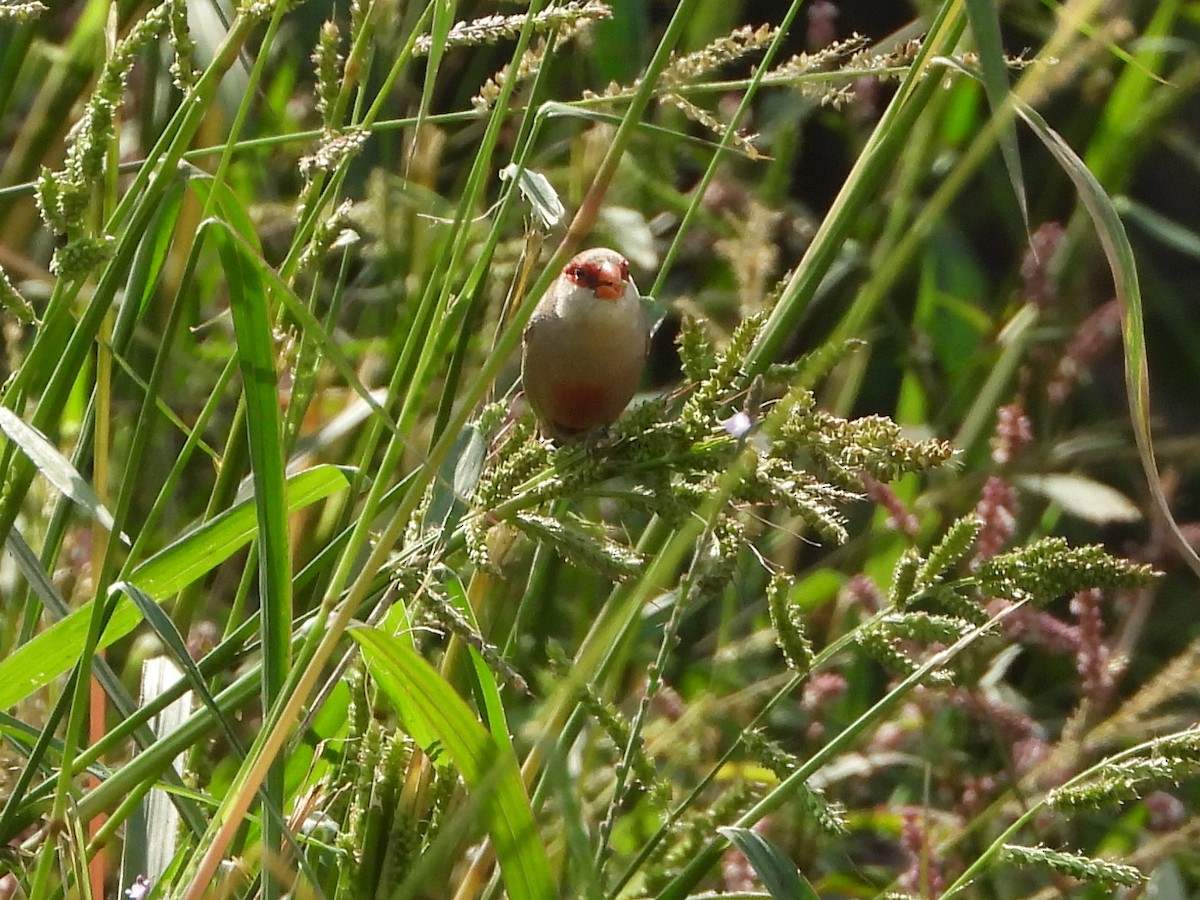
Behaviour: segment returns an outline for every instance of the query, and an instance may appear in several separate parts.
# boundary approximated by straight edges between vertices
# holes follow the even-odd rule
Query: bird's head
[[[568,281],[577,287],[591,291],[597,299],[610,301],[622,298],[625,294],[629,278],[629,263],[624,257],[612,250],[605,248],[596,248],[579,253],[563,268],[563,274]]]

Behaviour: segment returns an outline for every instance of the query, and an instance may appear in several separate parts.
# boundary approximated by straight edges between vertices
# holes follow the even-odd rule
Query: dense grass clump
[[[0,392],[0,597],[0,897],[914,897],[1189,896],[1200,888],[1195,580],[1199,576],[1195,381],[1200,377],[1200,323],[1190,302],[1200,251],[1194,108],[1200,71],[1195,12],[1184,3],[942,4],[531,1],[527,6],[453,3],[83,0],[56,5],[0,0],[0,294],[5,376]],[[563,447],[544,439],[520,394],[516,352],[535,305],[573,253],[608,245],[627,257],[656,324],[645,388],[609,431]]]

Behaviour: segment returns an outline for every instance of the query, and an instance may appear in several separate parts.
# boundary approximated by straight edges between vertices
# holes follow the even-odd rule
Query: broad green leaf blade
[[[160,602],[194,581],[226,560],[254,536],[256,525],[253,498],[248,498],[216,516],[137,566],[128,579]],[[350,482],[344,470],[335,466],[322,464],[289,476],[287,486],[288,510],[295,512],[348,487]]]
[[[774,900],[820,900],[819,896],[808,881],[799,871],[794,863],[778,848],[757,833],[749,829],[737,827],[722,827],[717,830],[729,840],[748,860],[765,888]]]
[[[270,709],[282,693],[290,669],[293,602],[289,520],[287,510],[285,462],[274,339],[264,274],[270,268],[257,253],[252,253],[226,229],[215,229],[214,237],[227,284],[240,370],[257,522],[259,618],[261,634],[263,709]],[[282,808],[285,799],[284,760],[274,760],[261,786],[264,815],[261,836],[264,852],[273,853],[280,847],[284,831],[267,814],[269,807]],[[283,893],[272,872],[264,870],[262,896],[267,900],[274,900]]]
[[[406,728],[419,716],[422,729],[433,732],[471,790],[484,792],[479,798],[487,830],[492,841],[509,896],[515,900],[539,900],[556,897],[546,852],[540,841],[515,755],[510,748],[502,747],[476,718],[467,705],[428,663],[402,641],[377,630],[363,627],[350,631],[360,645],[372,676],[405,719]]]
[[[1117,209],[1098,181],[1075,152],[1058,133],[1051,128],[1037,111],[1024,104],[1017,104],[1016,110],[1043,143],[1074,184],[1082,202],[1094,224],[1109,264],[1122,314],[1127,391],[1133,429],[1142,465],[1155,503],[1168,526],[1172,540],[1181,556],[1196,574],[1200,576],[1200,557],[1183,534],[1171,511],[1157,467],[1150,424],[1149,377],[1144,324],[1138,275],[1132,248]]]
[[[251,540],[255,531],[255,511],[252,499],[242,502],[164,549],[135,569],[128,579],[160,603],[222,562]],[[91,601],[18,648],[0,663],[0,709],[9,708],[70,669],[75,664],[84,645],[92,608]],[[322,465],[293,476],[289,481],[289,511],[294,512],[348,486],[345,474],[337,467]],[[124,598],[118,602],[98,645],[102,649],[129,633],[143,620],[134,603]]]
[[[261,258],[249,253],[225,229],[215,229],[214,235],[227,282],[242,379],[257,522],[259,562],[259,601],[264,659],[264,706],[272,704],[283,684],[289,663],[292,614],[290,545],[287,510],[285,464],[273,335],[261,267],[266,267]]]
[[[613,2],[613,16],[597,23],[594,32],[595,50],[590,55],[589,64],[595,68],[598,83],[628,83],[638,76],[637,55],[631,48],[644,47],[653,40],[650,9],[642,2]],[[694,17],[688,21],[694,23]]]
[[[34,464],[38,471],[63,494],[88,512],[107,529],[111,531],[114,523],[113,516],[68,459],[39,430],[25,422],[10,409],[0,406],[0,428],[22,451]]]

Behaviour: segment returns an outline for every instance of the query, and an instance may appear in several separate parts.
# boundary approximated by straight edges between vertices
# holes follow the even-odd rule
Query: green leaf
[[[540,841],[515,754],[482,726],[463,700],[422,657],[399,639],[372,628],[362,627],[350,631],[361,647],[369,671],[402,718],[405,728],[419,741],[414,729],[424,734],[434,734],[441,749],[449,756],[470,790],[477,793],[485,825],[492,841],[510,899],[517,900],[539,900],[556,896],[545,848]]]
[[[255,532],[255,511],[252,497],[229,509],[164,549],[133,570],[127,580],[160,603],[223,562],[249,541]],[[93,603],[89,602],[19,647],[0,663],[0,709],[9,708],[70,669],[75,664],[84,645]],[[295,512],[348,486],[346,475],[338,467],[321,465],[292,476],[288,483],[288,512]],[[133,630],[143,619],[132,601],[123,598],[118,602],[97,647],[105,648]]]
[[[155,288],[166,264],[170,254],[178,218],[185,194],[183,180],[171,182],[167,188],[164,198],[155,211],[153,220],[149,224],[137,249],[132,267],[131,278],[126,287],[126,302],[136,302],[139,320],[146,311],[155,295]],[[123,365],[124,359],[117,362]]]
[[[820,900],[819,896],[808,881],[799,871],[795,865],[783,852],[760,835],[750,829],[735,827],[722,827],[717,830],[729,840],[748,860],[771,897],[777,900]]]
[[[222,220],[211,219],[201,225],[223,230],[228,240],[239,247],[242,255],[255,267],[274,297],[279,301],[308,337],[314,340],[328,360],[389,431],[398,438],[405,438],[394,420],[380,404],[374,392],[368,390],[359,378],[353,363],[321,323],[274,268],[266,264],[256,246]]]
[[[128,579],[160,601],[177,592],[230,557],[254,536],[256,525],[253,501],[252,496],[224,511],[154,555],[134,569]],[[344,469],[332,465],[319,465],[290,476],[287,482],[288,511],[294,512],[347,488],[350,482]]]
[[[150,595],[136,586],[127,582],[118,582],[109,589],[109,594],[123,593],[130,598],[162,642],[166,651],[165,655],[182,677],[186,678],[192,689],[221,725],[226,738],[239,756],[243,756],[245,751],[229,720],[221,712],[204,678],[188,650],[184,639],[169,616]]]
[[[25,422],[10,409],[0,406],[0,428],[25,454],[34,464],[40,473],[63,494],[88,512],[110,532],[114,524],[113,516],[100,500],[91,487],[70,462],[40,431]],[[122,539],[128,544],[128,539],[122,534]]]
[[[254,488],[259,559],[259,603],[263,650],[264,706],[269,706],[282,688],[289,662],[292,614],[291,565],[280,404],[275,364],[275,348],[262,269],[268,266],[225,229],[215,229],[214,235],[227,282],[243,384],[250,459]]]
[[[422,93],[409,158],[406,164],[406,174],[418,145],[417,136],[421,131],[429,112],[440,66],[446,47],[447,40],[454,23],[457,3],[453,0],[434,0],[432,7],[433,18],[428,59],[423,81]]]
[[[493,737],[499,746],[513,752],[506,716],[495,676],[480,653],[473,647],[468,647],[475,677],[477,694],[486,722]],[[456,572],[446,570],[444,581],[449,601],[477,631],[479,627],[464,585]]]
[[[1168,248],[1200,260],[1200,234],[1144,205],[1129,197],[1116,197],[1113,202],[1115,207],[1123,218],[1142,228],[1152,237]]]
[[[1000,33],[998,0],[966,0],[965,5],[968,18],[978,51],[983,85],[994,115],[1002,114],[1009,91],[1008,73]],[[1016,133],[1011,117],[1006,115],[999,138],[1001,151],[1026,229],[1029,227],[1027,203]]]
[[[1200,576],[1200,557],[1182,532],[1170,509],[1156,461],[1150,424],[1149,376],[1139,279],[1133,251],[1119,214],[1112,200],[1076,153],[1057,132],[1053,130],[1036,110],[1024,104],[1018,104],[1016,109],[1072,181],[1096,229],[1109,264],[1122,314],[1122,330],[1125,353],[1126,384],[1132,424],[1141,462],[1155,503],[1168,527],[1173,544],[1192,570]]]
[[[261,246],[256,227],[239,196],[227,183],[217,181],[209,173],[194,168],[188,180],[188,187],[198,195],[204,209],[211,209],[215,208],[220,211],[220,218],[211,218],[200,224],[198,232],[214,225],[218,225],[241,238],[252,251],[261,255]]]

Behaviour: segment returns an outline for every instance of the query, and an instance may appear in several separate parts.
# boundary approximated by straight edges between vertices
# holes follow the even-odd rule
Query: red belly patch
[[[553,394],[554,407],[551,414],[552,419],[560,426],[569,429],[586,429],[601,425],[608,424],[612,397],[610,389],[603,385],[592,382],[569,382],[555,387]]]

